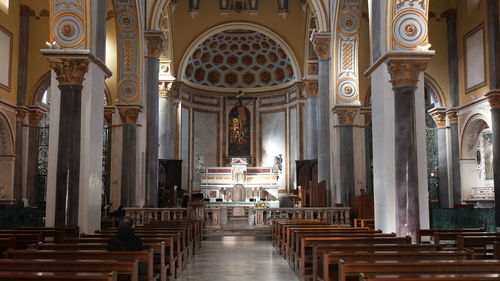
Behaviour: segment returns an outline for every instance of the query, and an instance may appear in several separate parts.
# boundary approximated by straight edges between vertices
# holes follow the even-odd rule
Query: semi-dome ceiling
[[[278,86],[295,80],[296,76],[289,57],[282,47],[276,41],[261,33],[256,31],[237,29],[233,29],[214,34],[198,45],[189,58],[183,73],[184,80],[200,85],[227,88],[245,88]]]

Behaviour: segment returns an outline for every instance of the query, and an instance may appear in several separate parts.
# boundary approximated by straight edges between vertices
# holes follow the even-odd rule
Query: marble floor
[[[258,280],[267,281],[297,281],[299,280],[283,258],[276,252],[272,246],[271,241],[258,241],[250,238],[242,237],[225,237],[220,241],[203,241],[202,247],[196,255],[192,257],[191,261],[180,277],[177,281],[254,281]]]

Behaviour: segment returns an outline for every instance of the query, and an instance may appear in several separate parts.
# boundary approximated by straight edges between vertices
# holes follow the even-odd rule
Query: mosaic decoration
[[[141,40],[139,30],[139,21],[137,13],[136,0],[113,0],[117,30],[118,50],[118,59],[119,63],[118,74],[118,96],[121,102],[136,102],[140,100],[140,90],[139,83],[140,71],[139,67],[141,60],[141,55],[140,44]]]
[[[426,50],[431,46],[428,43],[428,10],[429,0],[393,0],[392,15],[392,50],[415,50],[419,48]]]
[[[361,18],[361,0],[342,0],[339,4],[339,8],[336,40],[337,56],[337,95],[336,104],[359,105],[359,86],[358,59],[359,29]]]
[[[233,157],[246,156],[250,156],[250,150],[251,146],[250,137],[250,113],[248,109],[240,103],[242,102],[240,100],[231,110],[229,113],[229,156]]]
[[[51,15],[52,15],[50,24],[52,32],[51,33],[51,42],[55,42],[62,48],[74,49],[81,48],[89,49],[87,37],[86,38],[87,28],[86,22],[87,14],[87,4],[86,0],[53,0],[51,3]]]
[[[200,85],[227,88],[243,88],[266,87],[279,85],[294,81],[296,78],[291,61],[284,49],[275,41],[262,33],[254,31],[237,29],[223,31],[209,37],[194,50],[187,63],[183,73],[184,80]]]

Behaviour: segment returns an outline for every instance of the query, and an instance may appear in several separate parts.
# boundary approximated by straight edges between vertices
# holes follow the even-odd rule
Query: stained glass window
[[[230,110],[229,116],[229,149],[228,153],[230,157],[236,156],[239,157],[246,156],[250,156],[251,139],[250,134],[250,113],[248,109],[239,102]]]

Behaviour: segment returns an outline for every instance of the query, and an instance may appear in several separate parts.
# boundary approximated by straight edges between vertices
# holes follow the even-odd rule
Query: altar
[[[198,171],[200,178],[200,189],[203,194],[205,199],[209,199],[209,204],[218,203],[232,202],[245,205],[249,204],[253,205],[253,202],[264,200],[273,205],[278,202],[278,180],[280,172],[280,168],[276,165],[272,167],[248,167],[246,158],[231,158],[231,167],[199,167]]]

